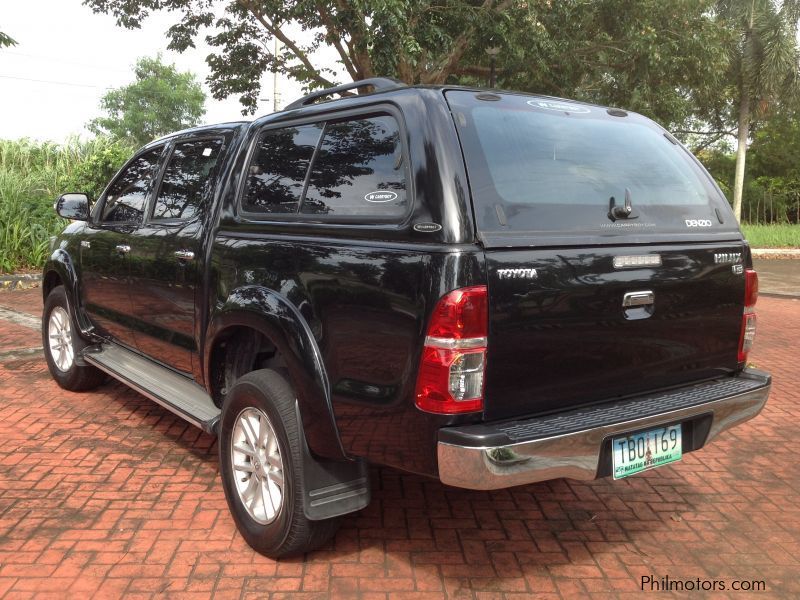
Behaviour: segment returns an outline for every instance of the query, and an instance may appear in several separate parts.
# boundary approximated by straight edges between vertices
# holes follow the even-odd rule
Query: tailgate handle
[[[654,304],[654,300],[655,296],[653,291],[646,290],[644,291],[629,292],[624,295],[622,304],[624,308],[650,305]]]

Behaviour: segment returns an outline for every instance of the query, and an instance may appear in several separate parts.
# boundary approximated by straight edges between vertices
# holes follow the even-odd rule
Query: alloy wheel
[[[251,518],[263,525],[271,523],[280,514],[284,499],[284,467],[276,433],[267,415],[258,408],[248,407],[239,413],[235,421],[231,437],[230,458],[235,477],[235,484],[240,500]]]
[[[51,312],[48,323],[48,339],[49,351],[54,363],[60,371],[65,372],[69,370],[72,366],[74,361],[74,349],[72,341],[72,330],[70,317],[65,309],[60,306],[55,306]]]

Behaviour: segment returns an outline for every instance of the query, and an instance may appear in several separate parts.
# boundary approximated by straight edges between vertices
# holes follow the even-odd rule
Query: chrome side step
[[[134,352],[113,343],[104,343],[99,346],[90,347],[84,350],[83,357],[86,362],[93,365],[134,389],[185,420],[209,433],[214,433],[222,411],[215,406],[212,399],[205,389],[189,379],[147,359]]]

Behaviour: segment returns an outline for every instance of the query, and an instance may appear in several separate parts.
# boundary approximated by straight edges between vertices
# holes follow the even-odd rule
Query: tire
[[[70,391],[85,391],[96,388],[106,380],[105,373],[90,365],[79,366],[74,360],[88,344],[80,337],[79,331],[72,319],[66,293],[63,285],[59,285],[50,292],[45,301],[42,322],[42,339],[46,360],[50,373],[60,387]]]
[[[218,440],[221,478],[228,504],[240,533],[254,550],[271,558],[278,558],[305,553],[322,545],[336,534],[340,519],[313,521],[306,518],[303,508],[303,445],[295,405],[295,394],[286,379],[274,370],[264,369],[246,374],[237,380],[224,402]],[[253,453],[253,438],[259,450]]]

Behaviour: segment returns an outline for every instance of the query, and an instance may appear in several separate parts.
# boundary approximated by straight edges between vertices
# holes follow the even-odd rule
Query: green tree
[[[12,38],[0,30],[0,48],[14,46],[18,43]]]
[[[713,0],[599,0],[591,2],[584,0],[349,0],[227,0],[221,17],[208,0],[84,0],[94,11],[113,14],[121,27],[136,28],[155,10],[173,10],[176,22],[168,29],[171,50],[185,51],[207,29],[207,42],[217,50],[207,58],[211,71],[209,84],[215,98],[238,94],[246,112],[256,110],[261,76],[268,71],[279,72],[302,82],[309,88],[328,87],[342,80],[392,75],[408,83],[486,83],[491,69],[487,48],[497,47],[498,84],[514,88],[582,98],[630,107],[669,122],[684,121],[692,112],[692,97],[712,85],[725,64],[724,40],[710,10]],[[314,65],[314,53],[323,43],[336,49],[340,65],[338,71]],[[299,43],[292,31],[312,31],[308,43]],[[282,42],[276,54],[273,39]]]
[[[800,223],[800,105],[780,104],[771,110],[768,119],[762,119],[752,126],[751,142],[747,152],[747,167],[743,183],[742,206],[742,219],[751,222],[769,222],[774,221]],[[696,153],[698,157],[712,174],[728,198],[733,196],[736,167],[736,152],[732,145],[725,143],[718,143]]]
[[[196,125],[205,113],[205,94],[193,74],[188,72],[179,72],[174,65],[163,64],[160,56],[155,58],[140,58],[134,67],[135,81],[129,85],[109,91],[101,100],[101,109],[107,114],[90,122],[88,128],[95,133],[106,133],[116,138],[128,141],[137,145],[142,145],[156,138],[171,132]]]
[[[788,0],[779,3],[773,0],[721,0],[717,4],[720,23],[734,33],[734,42],[730,49],[730,71],[727,79],[733,87],[731,93],[737,132],[736,166],[733,195],[733,207],[737,219],[741,221],[741,215],[747,145],[754,116],[764,115],[778,102],[793,98],[800,90],[800,48],[797,40],[800,0]]]
[[[768,192],[773,202],[774,211],[773,216],[779,221],[790,221],[800,224],[800,108],[783,107],[780,111],[775,112],[770,119],[757,129],[752,136],[752,144],[748,152],[749,158],[748,176],[756,180],[760,186]]]
[[[777,112],[771,115],[770,119],[755,131],[750,149],[751,158],[750,165],[754,173],[758,176],[768,176],[781,177],[788,176],[800,181],[800,107],[792,109],[788,108]]]
[[[522,27],[516,22],[503,23],[502,35],[496,36],[505,60],[498,73],[499,84],[505,88],[570,97],[635,110],[671,126],[677,126],[707,112],[706,105],[716,97],[728,60],[725,50],[730,35],[714,21],[713,0],[599,0],[588,2],[581,0],[560,0],[556,2],[540,2],[531,27]],[[469,56],[476,61],[480,56]],[[486,73],[483,66],[478,72]]]
[[[138,28],[146,17],[155,10],[166,9],[175,12],[177,22],[169,28],[170,49],[182,51],[192,46],[202,28],[212,28],[206,41],[218,50],[206,59],[212,71],[209,81],[213,95],[219,99],[236,93],[248,111],[256,109],[261,75],[268,71],[282,73],[312,88],[331,87],[338,81],[363,79],[378,75],[396,76],[407,82],[442,83],[452,74],[470,49],[487,41],[488,35],[504,21],[518,20],[521,24],[532,9],[525,3],[513,0],[485,0],[479,3],[460,0],[425,2],[417,0],[298,0],[228,0],[221,17],[215,13],[216,7],[206,0],[84,0],[95,12],[112,13],[120,26]],[[336,49],[341,67],[339,72],[315,66],[313,53],[324,43]],[[294,32],[301,29],[314,31],[307,43],[296,42]],[[280,41],[280,51],[274,52],[273,39]]]
[[[71,171],[62,184],[62,190],[79,192],[87,194],[91,200],[96,200],[117,172],[136,150],[135,146],[130,146],[127,142],[103,137],[98,137],[93,140],[90,152],[84,157],[74,162]]]

